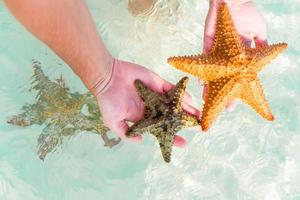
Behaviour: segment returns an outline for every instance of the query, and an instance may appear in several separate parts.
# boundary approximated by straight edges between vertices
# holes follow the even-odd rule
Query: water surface
[[[300,137],[299,125],[300,109],[299,103],[300,95],[300,52],[299,48],[300,40],[299,12],[300,4],[299,0],[271,0],[255,1],[266,20],[268,25],[269,43],[285,41],[290,47],[259,74],[276,121],[272,123],[263,120],[247,106],[240,103],[233,113],[222,113],[207,135],[193,130],[185,130],[180,133],[190,141],[186,149],[174,149],[171,164],[164,164],[157,143],[153,137],[147,135],[141,145],[127,141],[112,149],[104,148],[102,142],[97,135],[85,132],[74,137],[60,149],[48,156],[44,162],[40,161],[36,154],[38,136],[42,130],[43,126],[34,126],[24,129],[6,124],[6,117],[20,112],[23,105],[34,101],[35,94],[27,92],[32,74],[32,59],[39,60],[45,73],[54,79],[62,73],[72,91],[85,92],[86,88],[67,66],[58,57],[31,35],[11,16],[2,3],[0,3],[0,175],[0,199],[11,200],[52,200],[147,199],[151,200],[184,199],[260,199],[280,199],[293,200],[300,199],[300,155],[299,151]],[[202,48],[203,26],[208,6],[208,0],[200,1],[159,0],[150,15],[134,17],[127,9],[126,2],[119,0],[89,0],[88,2],[99,32],[108,48],[115,57],[144,65],[173,83],[185,74],[172,68],[165,61],[171,55],[197,54]],[[201,92],[195,79],[191,77],[188,90],[194,96],[196,106],[202,105]]]

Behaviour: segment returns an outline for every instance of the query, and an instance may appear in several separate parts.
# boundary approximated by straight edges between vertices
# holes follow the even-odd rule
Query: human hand
[[[256,45],[261,45],[267,43],[267,35],[266,24],[264,19],[254,4],[251,0],[210,0],[210,5],[208,13],[206,19],[205,23],[204,38],[204,44],[203,51],[204,53],[209,51],[213,45],[215,32],[215,25],[217,16],[217,12],[219,8],[220,2],[226,2],[228,6],[236,28],[242,39],[245,45],[250,47],[253,39]],[[235,107],[235,101],[233,101],[228,103],[226,107],[227,111],[233,111]],[[203,98],[205,101],[207,94],[207,86],[204,85]]]
[[[139,65],[115,59],[111,80],[109,84],[97,97],[98,102],[105,125],[120,136],[121,138],[125,138],[125,134],[129,129],[127,122],[137,122],[144,116],[144,105],[134,85],[134,81],[137,79],[141,80],[151,89],[159,93],[163,93],[170,90],[173,86],[172,84],[162,79],[158,75]],[[193,115],[199,117],[199,111],[191,105],[191,98],[187,93],[184,99],[183,106],[184,110]],[[185,146],[186,142],[185,139],[179,136],[175,136],[174,145],[181,147]],[[141,136],[133,137],[133,140],[137,141],[141,141]]]

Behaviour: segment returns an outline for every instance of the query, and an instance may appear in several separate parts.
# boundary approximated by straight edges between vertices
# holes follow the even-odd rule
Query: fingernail
[[[181,142],[177,141],[174,141],[174,145],[179,148],[183,148],[186,147],[186,142],[184,141],[185,142],[179,141]]]
[[[204,81],[200,80],[198,80],[199,85],[204,86]]]
[[[177,147],[181,148],[185,147],[187,143],[185,139],[179,136],[175,136],[174,141],[174,145]]]
[[[167,92],[173,88],[173,85],[169,84],[165,84],[163,87],[163,91],[166,92]]]
[[[233,112],[235,108],[235,103],[231,103],[226,107],[226,111],[229,112]]]
[[[129,140],[137,143],[141,143],[142,139],[141,135],[136,135],[138,136],[130,137],[127,139]]]

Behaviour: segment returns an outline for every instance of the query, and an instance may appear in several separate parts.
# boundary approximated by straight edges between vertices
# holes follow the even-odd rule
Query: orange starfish
[[[245,46],[242,41],[235,27],[226,3],[222,3],[219,9],[217,17],[216,30],[213,46],[210,52],[192,56],[169,57],[168,63],[181,70],[189,73],[204,81],[208,89],[208,94],[203,108],[201,124],[203,131],[207,131],[228,102],[236,98],[240,99],[250,106],[265,119],[273,121],[274,119],[263,91],[263,89],[257,76],[258,72],[267,64],[272,60],[287,47],[287,43],[282,43],[270,45],[260,45],[253,48]]]

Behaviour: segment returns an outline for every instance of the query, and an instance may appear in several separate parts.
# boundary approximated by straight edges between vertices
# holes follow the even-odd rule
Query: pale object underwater
[[[56,150],[58,146],[62,144],[64,140],[83,131],[89,131],[100,135],[104,142],[104,145],[111,148],[119,143],[122,139],[108,138],[107,132],[110,130],[103,124],[97,102],[93,95],[89,93],[81,94],[77,92],[71,93],[65,83],[62,77],[61,77],[55,81],[51,81],[43,72],[38,61],[34,61],[34,72],[31,90],[37,91],[36,102],[32,104],[27,104],[22,107],[23,113],[10,117],[7,122],[11,124],[23,127],[30,126],[34,124],[45,125],[45,127],[38,138],[38,155],[41,160],[44,160],[47,154]]]

